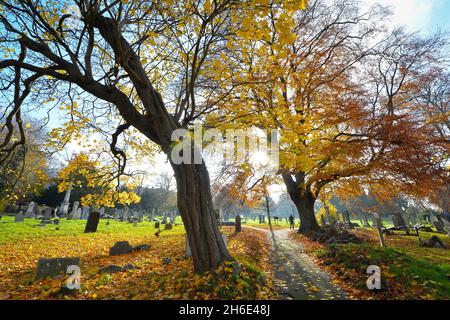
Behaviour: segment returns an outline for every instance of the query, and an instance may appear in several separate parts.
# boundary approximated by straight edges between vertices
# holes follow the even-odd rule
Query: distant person
[[[295,228],[295,220],[292,214],[289,216],[290,230],[294,230]]]

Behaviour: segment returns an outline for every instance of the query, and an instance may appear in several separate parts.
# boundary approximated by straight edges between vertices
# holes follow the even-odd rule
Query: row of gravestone
[[[69,269],[75,266],[80,268],[80,257],[65,257],[63,258],[40,258],[37,263],[36,280],[48,278],[56,278],[66,274]],[[143,244],[132,247],[128,241],[118,241],[109,250],[109,255],[114,256],[127,254],[138,251],[147,251],[151,249],[150,244]],[[113,273],[133,269],[134,265],[128,264],[123,267],[112,265],[104,267],[99,269],[99,273]],[[192,253],[187,236],[185,242],[185,257],[191,257]],[[171,259],[167,257],[163,257],[163,264],[170,264]],[[222,234],[222,237],[226,247],[227,245],[227,236]]]

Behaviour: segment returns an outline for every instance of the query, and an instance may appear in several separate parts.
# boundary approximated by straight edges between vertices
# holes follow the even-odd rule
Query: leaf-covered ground
[[[10,217],[3,217],[0,226],[0,299],[269,299],[278,298],[272,284],[272,272],[269,263],[269,243],[265,235],[253,230],[244,230],[238,234],[233,233],[233,228],[222,228],[223,232],[228,235],[228,246],[231,253],[243,267],[238,276],[233,270],[233,264],[227,263],[214,274],[196,275],[193,271],[191,258],[184,258],[185,233],[181,224],[170,231],[163,231],[159,237],[155,236],[156,229],[152,223],[144,222],[135,227],[131,224],[112,221],[107,225],[103,219],[100,223],[98,232],[94,234],[83,234],[85,221],[61,220],[60,226],[37,227],[37,220],[27,219],[25,223],[13,223]],[[40,257],[81,257],[81,290],[69,296],[59,293],[61,287],[67,281],[65,277],[52,280],[34,280],[37,261]],[[109,249],[116,241],[129,241],[131,245],[150,244],[151,250],[110,257]],[[98,274],[99,268],[111,265],[123,266],[129,263],[133,264],[135,269],[112,274]],[[169,264],[162,263],[165,257],[172,259]]]
[[[325,245],[312,241],[307,237],[293,233],[291,237],[302,244],[305,250],[315,261],[319,265],[332,275],[335,281],[350,294],[350,298],[357,299],[450,299],[450,239],[445,235],[438,235],[448,249],[424,248],[419,246],[417,237],[404,235],[404,232],[398,232],[394,235],[386,237],[387,248],[380,248],[376,231],[369,229],[358,229],[355,233],[364,241],[360,244]],[[373,291],[367,289],[366,283],[368,276],[365,271],[369,265],[378,265],[381,269],[382,289]],[[421,232],[421,239],[427,239],[436,234]]]

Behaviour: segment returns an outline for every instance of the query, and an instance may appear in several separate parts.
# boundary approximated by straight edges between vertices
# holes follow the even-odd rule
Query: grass
[[[104,219],[100,221],[97,233],[83,234],[86,221],[60,219],[60,224],[37,227],[39,220],[27,219],[22,223],[13,223],[13,217],[3,217],[0,223],[0,299],[232,299],[269,299],[277,296],[271,284],[271,269],[269,263],[269,243],[263,233],[244,230],[238,234],[234,234],[234,228],[223,227],[221,231],[228,236],[228,247],[230,252],[242,265],[240,275],[234,275],[233,266],[225,265],[214,274],[196,275],[193,271],[192,258],[185,258],[185,231],[182,225],[174,226],[172,230],[164,231],[157,237],[154,223],[143,222],[134,227],[132,223],[119,222],[111,220],[109,226]],[[57,279],[35,280],[36,264],[40,257],[81,257],[81,289],[71,296],[63,296],[59,294],[60,287],[65,284],[66,278]],[[151,246],[149,251],[135,252],[118,256],[109,256],[108,250],[116,241],[129,241],[132,246],[145,243]],[[110,265],[123,266],[131,262],[135,269],[109,275],[99,274],[98,269]],[[167,256],[172,260],[168,265],[163,262]]]
[[[86,220],[74,220],[60,219],[59,225],[47,225],[44,227],[39,227],[40,219],[26,219],[21,223],[15,223],[13,216],[3,216],[0,222],[0,245],[9,242],[13,243],[18,242],[24,239],[31,238],[38,239],[44,237],[48,237],[83,236]],[[133,223],[125,223],[113,220],[109,220],[109,225],[107,225],[107,220],[101,219],[98,227],[97,234],[103,234],[126,235],[130,233],[137,236],[141,236],[154,234],[154,222],[145,221],[138,223],[137,227],[133,227]],[[171,231],[162,231],[172,233],[185,229],[176,227]],[[179,216],[176,223],[181,224]]]

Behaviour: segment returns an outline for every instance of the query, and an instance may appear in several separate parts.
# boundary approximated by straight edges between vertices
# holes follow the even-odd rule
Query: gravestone
[[[450,214],[446,214],[444,213],[438,217],[438,219],[442,224],[443,228],[447,233],[450,238]]]
[[[235,232],[241,232],[242,227],[241,226],[241,218],[239,214],[238,214],[235,219]]]
[[[192,254],[189,244],[188,238],[186,235],[185,240],[185,257],[191,257],[192,255]]]
[[[70,218],[73,219],[80,219],[80,216],[78,215],[79,201],[75,201],[73,204],[71,213]]]
[[[363,215],[363,221],[364,227],[369,228],[371,227],[369,223],[367,213],[364,212]]]
[[[80,257],[73,257],[71,258],[40,258],[38,261],[37,268],[36,279],[55,278],[55,277],[65,275],[69,266],[80,266]]]
[[[97,232],[97,230],[99,222],[100,217],[100,213],[96,211],[94,211],[90,213],[85,227],[84,233],[93,233]]]
[[[164,229],[165,230],[172,230],[173,225],[170,223],[166,223]]]
[[[36,206],[35,202],[31,201],[28,207],[26,212],[26,216],[27,218],[31,218],[35,216],[35,206]]]
[[[352,227],[350,216],[348,211],[346,210],[344,214],[344,223],[345,227],[349,228]]]
[[[113,247],[111,247],[109,251],[109,255],[112,256],[130,253],[132,250],[132,248],[128,241],[118,241],[120,242],[116,242]]]
[[[61,210],[61,216],[63,217],[67,216],[68,212],[69,212],[70,198],[71,193],[72,189],[70,186],[69,189],[66,191],[64,199],[60,206]]]
[[[403,218],[403,217],[400,212],[394,212],[392,215],[392,221],[394,225],[395,228],[407,228],[407,226]]]
[[[135,217],[133,223],[133,227],[137,227],[138,225],[138,218]]]
[[[104,207],[100,208],[99,214],[100,212],[100,217],[103,217],[105,214],[105,208]]]
[[[160,222],[158,221],[156,221],[154,227],[157,229],[161,228],[160,227]]]
[[[82,208],[82,212],[81,217],[82,220],[87,220],[89,216],[89,212],[90,208],[89,206],[86,206]]]
[[[44,210],[44,219],[47,220],[52,218],[52,209],[48,207],[47,206]]]
[[[19,222],[24,222],[24,215],[21,210],[15,217],[15,221],[16,223]]]
[[[125,207],[123,211],[122,220],[122,221],[126,221],[128,220],[128,216],[129,208],[127,207]]]
[[[321,215],[321,224],[323,228],[326,224],[325,220],[324,215]]]
[[[444,230],[444,226],[441,221],[437,220],[434,220],[433,223],[435,227],[437,232],[440,233],[446,233],[445,228]]]

